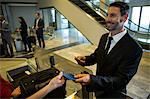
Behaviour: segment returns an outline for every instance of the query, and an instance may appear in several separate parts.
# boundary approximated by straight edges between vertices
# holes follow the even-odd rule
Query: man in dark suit
[[[0,19],[0,29],[2,41],[4,48],[4,53],[6,57],[13,57],[14,55],[12,43],[13,40],[11,36],[11,31],[10,31],[8,22],[5,20],[4,16],[1,16]]]
[[[75,75],[76,79],[76,82],[78,82],[82,84],[82,85],[86,85],[87,90],[95,92],[96,98],[121,98],[126,97],[121,92],[126,93],[126,86],[135,74],[136,74],[138,67],[140,61],[142,56],[142,49],[127,32],[124,27],[124,24],[128,17],[128,13],[129,7],[126,3],[122,2],[115,2],[111,4],[110,4],[108,8],[108,15],[106,19],[106,22],[107,28],[110,32],[103,35],[102,36],[99,43],[98,47],[95,51],[94,53],[89,56],[81,56],[75,57],[75,59],[78,63],[79,64],[83,66],[93,65],[93,64],[97,63],[97,66],[96,75],[84,74],[79,74]]]
[[[35,13],[35,19],[36,17],[34,24],[34,28],[36,31],[37,38],[39,43],[39,46],[45,48],[44,36],[43,33],[44,23],[43,19],[41,19],[40,13],[36,12],[38,13]],[[41,45],[41,40],[43,44],[43,46],[41,46]]]

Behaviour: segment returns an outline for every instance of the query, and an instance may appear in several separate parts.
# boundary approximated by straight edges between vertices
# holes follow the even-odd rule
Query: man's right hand
[[[86,65],[85,64],[86,57],[84,56],[77,56],[76,58],[75,56],[75,60],[79,63],[77,64],[84,66],[82,65]]]

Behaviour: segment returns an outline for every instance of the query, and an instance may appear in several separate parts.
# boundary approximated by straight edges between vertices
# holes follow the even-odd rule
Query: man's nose
[[[107,21],[111,21],[112,20],[111,16],[108,15],[108,17],[107,15],[105,20]]]
[[[110,19],[108,16],[107,16],[105,20],[106,22],[111,20]]]

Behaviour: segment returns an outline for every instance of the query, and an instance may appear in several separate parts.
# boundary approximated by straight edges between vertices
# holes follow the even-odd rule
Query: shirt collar
[[[126,28],[124,31],[117,34],[113,36],[112,35],[113,40],[117,43],[127,32]],[[109,38],[111,36],[110,32],[109,34]]]
[[[40,20],[41,18],[40,17],[36,20]]]

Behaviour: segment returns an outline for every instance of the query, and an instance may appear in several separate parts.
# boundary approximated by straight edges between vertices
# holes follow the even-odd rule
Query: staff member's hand
[[[76,57],[75,58],[75,59],[78,63],[80,65],[84,65],[85,63],[86,57],[84,56],[78,56]]]
[[[89,74],[76,74],[74,77],[76,78],[75,82],[80,83],[83,85],[88,85],[90,82],[91,81],[90,76]]]
[[[55,89],[63,85],[65,82],[62,71],[58,76],[54,77],[49,83],[49,84],[44,87],[34,94],[31,96],[27,98],[29,99],[41,99],[50,92]]]
[[[60,74],[52,79],[49,83],[48,86],[53,89],[55,89],[61,86],[65,83],[65,78],[64,80],[63,73],[61,71]]]

